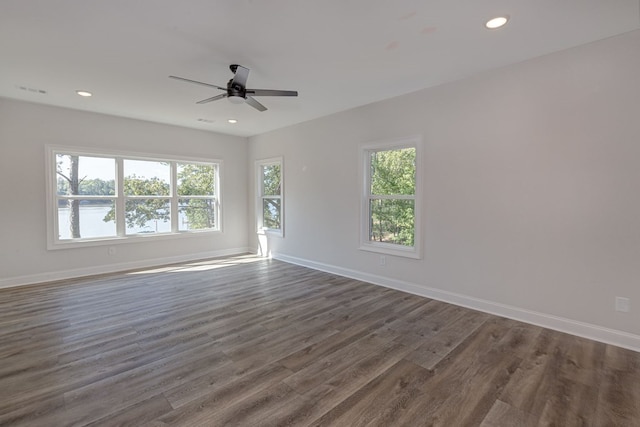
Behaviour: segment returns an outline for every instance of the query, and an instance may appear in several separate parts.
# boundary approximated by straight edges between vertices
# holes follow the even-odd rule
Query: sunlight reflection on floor
[[[170,266],[165,266],[129,272],[127,275],[131,275],[154,274],[171,272],[173,273],[188,272],[212,270],[227,267],[244,264],[264,261],[266,258],[253,255],[239,255],[239,256],[228,258],[219,258],[197,261]]]

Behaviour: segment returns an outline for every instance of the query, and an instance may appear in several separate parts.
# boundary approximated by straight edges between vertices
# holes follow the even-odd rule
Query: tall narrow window
[[[259,161],[257,163],[257,174],[258,178],[257,187],[258,192],[257,209],[257,221],[259,230],[271,232],[281,235],[283,234],[283,181],[282,158],[276,158]]]
[[[218,225],[218,200],[216,196],[217,192],[217,166],[210,164],[177,163],[177,185],[179,221],[178,226],[179,231],[215,229]]]
[[[362,214],[361,249],[416,258],[420,257],[419,234],[419,203],[417,198],[419,194],[416,188],[418,183],[418,154],[419,138],[367,145],[362,148],[364,183],[362,202]]]
[[[171,204],[170,167],[168,162],[124,159],[124,189],[126,234],[158,233],[171,232]]]

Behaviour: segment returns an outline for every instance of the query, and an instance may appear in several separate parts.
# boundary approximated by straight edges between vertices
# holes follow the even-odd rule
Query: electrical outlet
[[[621,297],[615,297],[615,310],[619,312],[629,312],[630,310],[630,300],[629,298]]]
[[[386,264],[386,257],[385,255],[381,255],[379,258],[379,265],[381,266],[385,266]]]

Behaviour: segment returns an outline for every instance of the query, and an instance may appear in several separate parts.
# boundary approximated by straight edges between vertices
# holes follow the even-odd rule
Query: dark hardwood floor
[[[640,353],[623,349],[365,283],[272,260],[243,256],[26,287],[0,290],[0,426],[288,426],[640,426]]]

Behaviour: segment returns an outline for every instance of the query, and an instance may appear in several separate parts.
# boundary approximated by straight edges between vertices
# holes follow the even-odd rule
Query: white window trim
[[[96,149],[71,146],[45,145],[46,200],[47,250],[53,250],[94,246],[108,246],[146,241],[168,240],[186,238],[208,234],[218,234],[223,232],[223,226],[222,197],[220,185],[223,173],[223,160],[210,158],[206,159],[172,155],[162,156],[145,153],[128,151]],[[171,166],[171,177],[176,176],[175,163],[170,162],[181,162],[199,164],[217,164],[216,194],[218,226],[216,229],[178,231],[178,220],[175,214],[171,216],[172,231],[158,234],[147,234],[125,235],[126,225],[122,222],[116,222],[116,236],[63,240],[58,239],[57,190],[57,180],[55,176],[56,153],[72,154],[82,156],[116,158],[116,166],[117,182],[123,182],[124,172],[122,166],[122,159],[169,162]],[[172,207],[177,206],[179,196],[176,191],[172,188],[170,196],[158,196],[156,198],[169,199]],[[116,190],[116,195],[110,198],[125,200],[121,184]],[[118,203],[116,214],[124,218],[124,203]],[[142,198],[154,198],[155,196],[147,197]]]
[[[256,192],[256,231],[258,234],[262,234],[266,233],[277,236],[284,237],[285,216],[284,163],[283,156],[265,159],[255,160]],[[262,166],[279,165],[280,167],[280,195],[279,197],[281,205],[280,218],[280,229],[272,229],[263,227],[263,220],[262,201],[264,196],[263,192],[262,177]]]
[[[361,180],[360,225],[360,242],[359,249],[365,251],[379,253],[387,255],[418,259],[422,256],[422,171],[422,136],[410,136],[403,138],[368,142],[360,145],[359,150],[359,176]],[[369,204],[370,178],[370,152],[375,151],[393,150],[403,148],[415,148],[416,154],[415,194],[413,199],[415,200],[414,213],[414,247],[409,247],[397,244],[369,241]]]

